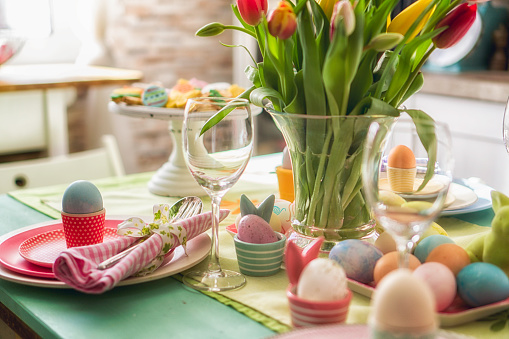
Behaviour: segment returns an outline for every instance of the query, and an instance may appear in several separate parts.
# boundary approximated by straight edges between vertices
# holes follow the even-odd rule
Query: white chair
[[[6,163],[0,165],[0,193],[5,193],[14,190],[24,188],[32,188],[59,184],[70,183],[77,180],[92,180],[107,177],[126,175],[123,164],[115,137],[111,135],[104,135],[102,138],[103,147],[101,148],[54,157]]]

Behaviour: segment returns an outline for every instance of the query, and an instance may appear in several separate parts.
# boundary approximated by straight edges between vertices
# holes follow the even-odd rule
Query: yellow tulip
[[[406,8],[401,12],[392,20],[388,26],[387,32],[392,33],[399,33],[405,35],[412,25],[426,8],[433,0],[418,0]],[[435,8],[434,6],[424,17],[419,23],[416,28],[410,36],[407,42],[411,40],[420,32],[433,13]]]
[[[330,22],[332,14],[335,3],[339,0],[315,0],[322,9],[326,15]]]

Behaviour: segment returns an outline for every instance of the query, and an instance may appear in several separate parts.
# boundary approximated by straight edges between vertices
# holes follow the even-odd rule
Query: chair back
[[[91,180],[115,176],[124,176],[125,172],[123,164],[115,137],[111,135],[106,135],[102,137],[102,146],[101,148],[54,157],[5,163],[0,165],[0,193],[4,193],[15,190],[61,184],[69,184],[74,181],[79,180]]]

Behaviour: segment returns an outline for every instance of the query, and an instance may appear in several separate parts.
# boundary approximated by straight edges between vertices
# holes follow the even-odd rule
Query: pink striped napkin
[[[111,241],[94,245],[70,248],[60,253],[53,266],[53,271],[57,279],[82,292],[94,294],[99,294],[111,289],[120,281],[140,272],[153,272],[163,261],[165,255],[169,255],[175,248],[181,245],[181,240],[173,233],[173,243],[170,249],[163,248],[164,240],[159,234],[155,233],[115,265],[105,270],[97,270],[97,265],[103,261],[120,252],[139,238],[133,237],[124,237]],[[209,229],[212,224],[212,216],[210,211],[173,224],[175,227],[181,226],[187,233],[184,243],[199,235]],[[229,210],[220,210],[220,222],[229,214]]]

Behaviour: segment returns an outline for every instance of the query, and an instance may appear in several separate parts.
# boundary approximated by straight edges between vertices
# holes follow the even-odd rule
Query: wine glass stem
[[[398,259],[398,267],[401,268],[408,268],[409,266],[409,256],[410,250],[412,246],[410,244],[408,240],[404,239],[399,239],[397,244],[399,256]]]
[[[212,216],[213,220],[212,221],[212,242],[211,246],[210,259],[208,267],[209,271],[214,272],[221,272],[221,267],[219,261],[219,239],[218,235],[219,223],[220,207],[221,199],[221,195],[215,194],[211,194]]]

